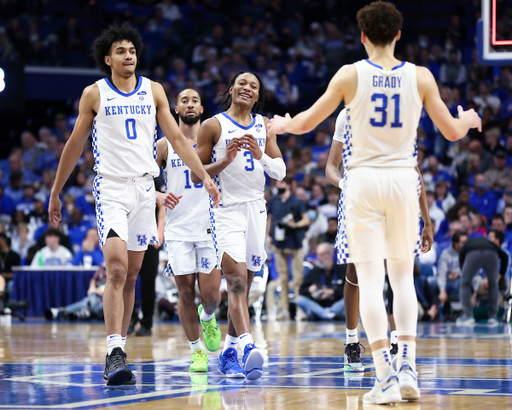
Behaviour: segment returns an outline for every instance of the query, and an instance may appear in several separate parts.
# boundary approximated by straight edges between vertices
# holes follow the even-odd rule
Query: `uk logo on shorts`
[[[211,263],[210,262],[208,259],[209,258],[202,257],[201,260],[201,267],[205,269],[209,269]]]
[[[137,235],[137,240],[139,244],[139,246],[142,246],[147,245],[147,236],[145,235]]]
[[[259,266],[257,267],[261,266],[261,258],[260,256],[252,255],[252,261],[254,266]]]

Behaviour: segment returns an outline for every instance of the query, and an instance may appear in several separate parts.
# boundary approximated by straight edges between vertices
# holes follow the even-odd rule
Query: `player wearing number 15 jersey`
[[[415,144],[417,126],[423,104],[431,118],[446,138],[453,141],[463,138],[470,128],[481,127],[480,119],[473,110],[465,111],[459,106],[459,119],[453,118],[442,101],[435,81],[428,69],[399,61],[394,56],[395,43],[400,39],[402,16],[392,3],[377,1],[359,10],[357,17],[361,39],[370,58],[343,67],[335,74],[323,96],[308,110],[293,117],[275,117],[269,127],[277,133],[288,132],[299,134],[308,132],[334,111],[341,101],[345,100],[349,130],[343,154],[349,156],[345,163],[349,170],[345,182],[344,199],[345,203],[348,253],[356,268],[359,284],[361,318],[371,346],[376,372],[376,381],[372,391],[363,395],[363,403],[381,404],[420,399],[415,362],[417,309],[413,275],[414,253],[417,245],[419,225],[418,180]],[[396,370],[391,367],[385,307],[382,295],[385,277],[383,259],[387,259],[389,280],[395,296],[393,309],[398,337],[399,357]]]
[[[219,358],[219,370],[229,376],[233,368],[237,366],[237,354],[236,347],[239,341],[243,353],[242,366],[248,379],[254,379],[262,376],[263,356],[257,348],[251,335],[247,302],[248,291],[255,273],[261,269],[266,259],[265,249],[266,211],[264,196],[265,172],[271,177],[280,180],[284,178],[286,169],[277,143],[275,134],[267,132],[267,119],[258,114],[263,107],[265,91],[263,84],[256,74],[245,72],[240,72],[232,78],[226,91],[227,97],[224,103],[229,104],[228,109],[203,123],[198,135],[197,152],[210,175],[215,177],[221,192],[221,206],[214,210],[214,221],[212,228],[219,254],[219,261],[228,284],[228,332],[224,349]]]
[[[124,350],[128,328],[134,305],[135,285],[145,251],[150,242],[158,242],[154,211],[156,195],[152,178],[157,175],[155,129],[157,122],[181,158],[204,182],[205,189],[218,201],[218,190],[205,170],[191,145],[182,134],[170,112],[168,101],[161,85],[136,75],[135,70],[142,47],[141,35],[127,23],[120,26],[114,25],[105,30],[95,41],[93,47],[95,58],[100,68],[108,77],[86,88],[80,101],[79,114],[73,131],[64,149],[50,198],[49,208],[50,222],[56,226],[61,218],[61,205],[59,194],[81,155],[88,136],[92,135],[96,177],[94,185],[98,231],[107,269],[107,281],[104,294],[104,313],[107,336],[107,353],[104,377],[109,385],[134,384],[135,379],[127,364]]]

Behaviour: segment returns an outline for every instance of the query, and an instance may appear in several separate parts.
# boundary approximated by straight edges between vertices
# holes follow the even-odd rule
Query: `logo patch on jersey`
[[[136,94],[138,95],[146,95],[147,94],[146,91],[141,91]]]
[[[262,124],[257,124],[255,127],[257,132],[260,132],[263,126]]]
[[[260,256],[252,255],[252,260],[253,264],[256,268],[257,265],[257,267],[261,266],[261,258]]]
[[[212,233],[210,228],[207,229],[207,234],[211,234]]]
[[[112,98],[107,98],[107,101],[110,101],[118,97],[114,97]]]
[[[209,269],[210,264],[211,264],[209,260],[207,259],[209,258],[202,257],[201,260],[201,267],[205,269]]]
[[[144,97],[142,96],[140,96],[139,99],[140,101],[144,101]]]
[[[229,134],[234,132],[237,130],[228,130],[228,132]]]
[[[139,244],[139,246],[142,246],[147,245],[147,236],[145,235],[137,235],[137,241]]]

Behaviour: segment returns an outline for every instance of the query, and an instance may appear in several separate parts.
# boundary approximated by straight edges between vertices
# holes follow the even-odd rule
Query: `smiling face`
[[[198,122],[203,111],[199,94],[195,90],[191,89],[186,89],[179,94],[175,111],[183,122],[188,125],[192,125]]]
[[[114,42],[111,47],[110,55],[105,56],[105,63],[110,66],[112,70],[112,74],[115,73],[124,77],[128,77],[134,74],[137,63],[137,58],[135,46],[132,42],[125,40]]]
[[[255,105],[259,98],[259,94],[260,86],[258,79],[254,75],[250,73],[243,73],[238,76],[235,81],[234,85],[230,88],[230,93],[232,97],[232,102],[238,104],[250,107],[251,108]]]

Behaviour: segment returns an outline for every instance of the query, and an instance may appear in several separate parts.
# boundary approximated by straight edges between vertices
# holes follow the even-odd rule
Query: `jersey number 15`
[[[370,118],[370,124],[375,127],[383,127],[387,124],[388,104],[388,97],[384,94],[380,93],[376,93],[372,95],[371,100],[373,102],[379,101],[381,106],[377,105],[375,107],[375,113],[380,114],[380,118]],[[400,121],[400,94],[396,94],[391,97],[391,100],[394,100],[394,121],[390,124],[391,128],[401,128],[403,124]]]

